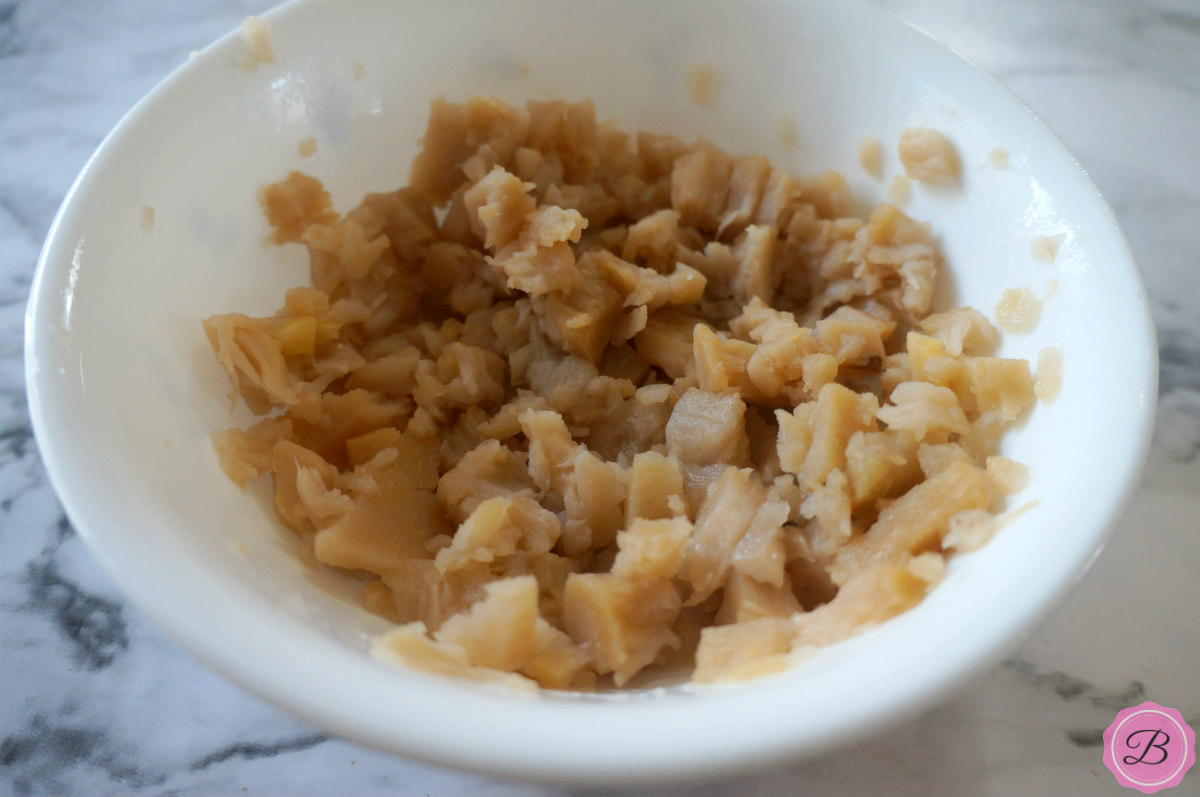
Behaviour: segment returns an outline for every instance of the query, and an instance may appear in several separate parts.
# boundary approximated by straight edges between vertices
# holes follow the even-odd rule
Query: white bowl
[[[248,72],[233,65],[245,45],[228,35],[172,74],[122,120],[79,176],[53,226],[36,275],[27,317],[27,375],[33,422],[47,468],[75,527],[130,599],[188,650],[243,687],[323,729],[386,750],[445,764],[517,776],[597,782],[701,775],[816,754],[920,711],[1009,650],[1085,571],[1136,482],[1151,426],[1156,384],[1156,347],[1146,301],[1128,246],[1094,185],[1048,128],[996,82],[938,42],[863,2],[641,2],[312,2],[291,3],[267,15],[279,61]],[[705,136],[735,153],[763,153],[795,173],[841,170],[864,201],[878,201],[884,187],[855,164],[856,143],[869,132],[887,144],[889,176],[897,171],[892,144],[906,125],[936,127],[956,141],[966,170],[962,190],[915,189],[907,211],[934,224],[953,275],[944,299],[990,312],[1005,288],[1029,286],[1042,296],[1058,281],[1034,333],[1005,336],[1003,355],[1033,358],[1046,345],[1063,348],[1063,394],[1006,439],[1005,452],[1032,468],[1032,484],[1014,503],[1038,502],[978,553],[953,559],[946,579],[919,607],[871,632],[822,651],[795,671],[742,686],[695,691],[679,688],[623,695],[517,695],[386,667],[370,658],[367,641],[386,624],[354,604],[348,584],[332,573],[309,574],[278,527],[263,494],[244,494],[222,475],[208,433],[247,418],[230,418],[226,384],[204,340],[199,320],[217,312],[272,313],[286,288],[308,279],[300,248],[269,248],[255,190],[298,167],[324,179],[342,211],[366,193],[402,186],[433,95],[594,99],[599,113],[631,129]],[[716,105],[702,110],[687,99],[685,71],[710,62],[718,75]],[[1067,236],[1053,266],[1034,260],[1029,247],[1037,233]],[[776,143],[777,115],[793,119],[799,136],[793,149]],[[320,150],[306,161],[297,156],[297,143],[313,135]],[[1010,153],[1007,169],[989,165],[987,154],[996,145]],[[155,209],[153,229],[143,229],[144,205]]]

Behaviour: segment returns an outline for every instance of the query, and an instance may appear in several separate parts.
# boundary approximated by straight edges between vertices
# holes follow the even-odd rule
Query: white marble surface
[[[993,72],[1044,117],[1074,151],[1112,203],[1140,260],[1158,323],[1162,361],[1159,429],[1144,484],[1099,562],[1074,593],[1013,657],[921,720],[821,760],[721,782],[656,790],[676,794],[1121,794],[1101,762],[1100,733],[1119,709],[1149,699],[1177,708],[1200,729],[1200,497],[1200,140],[1200,3],[1195,0],[886,0],[884,5],[946,40]],[[22,382],[21,341],[24,304],[36,256],[55,209],[80,166],[119,116],[188,53],[267,5],[263,0],[0,0],[0,794],[382,794],[597,795],[609,792],[502,782],[399,760],[324,735],[242,693],[188,657],[127,606],[68,526],[42,471],[30,433]],[[1200,795],[1200,772],[1194,772],[1172,793]]]

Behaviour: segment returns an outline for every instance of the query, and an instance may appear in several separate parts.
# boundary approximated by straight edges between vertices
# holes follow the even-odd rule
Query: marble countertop
[[[882,4],[944,39],[997,76],[1042,115],[1086,166],[1112,204],[1137,254],[1153,305],[1160,340],[1161,390],[1156,438],[1143,483],[1100,560],[1073,593],[1012,657],[932,712],[905,727],[816,761],[721,782],[663,790],[676,794],[1122,794],[1101,761],[1101,733],[1119,710],[1148,699],[1176,708],[1200,730],[1200,470],[1200,17],[1197,0],[884,0]],[[123,600],[68,525],[42,470],[28,421],[22,375],[23,312],[37,253],[58,204],[85,159],[122,114],[158,80],[195,50],[269,4],[263,0],[104,0],[0,0],[0,794],[382,794],[597,795],[611,793],[499,781],[408,762],[329,737],[246,695],[183,653]],[[1193,771],[1172,794],[1200,795],[1200,771]]]

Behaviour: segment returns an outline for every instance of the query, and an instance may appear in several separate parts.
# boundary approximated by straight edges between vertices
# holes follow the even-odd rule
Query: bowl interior
[[[269,15],[278,61],[247,72],[235,65],[243,44],[227,36],[164,81],[111,135],[71,191],[43,253],[28,316],[27,365],[34,422],[49,471],[76,526],[130,598],[194,653],[254,692],[329,730],[408,755],[511,774],[603,780],[702,772],[819,750],[926,704],[937,693],[999,654],[1084,571],[1137,475],[1154,401],[1154,345],[1144,295],[1126,245],[1094,186],[1052,134],[1003,88],[938,43],[865,3],[792,2],[433,3],[362,0],[354,5],[315,1],[291,3]],[[343,212],[367,193],[404,185],[432,97],[494,94],[510,101],[592,98],[600,115],[628,129],[706,137],[735,154],[761,153],[796,174],[841,170],[864,203],[876,203],[897,167],[893,142],[905,126],[938,127],[956,143],[965,165],[962,188],[934,190],[915,184],[907,212],[934,225],[951,273],[940,301],[974,306],[989,315],[1006,288],[1030,287],[1046,304],[1033,333],[1005,336],[1001,355],[1034,359],[1043,346],[1062,347],[1063,393],[1008,436],[1004,453],[1030,466],[1033,482],[1012,504],[1037,503],[980,552],[953,560],[946,579],[918,608],[875,631],[824,651],[793,672],[737,688],[656,691],[616,697],[516,696],[384,668],[368,658],[368,639],[386,625],[348,600],[357,584],[301,565],[273,517],[264,485],[245,494],[224,478],[208,440],[213,430],[248,421],[243,409],[231,417],[227,386],[204,341],[199,320],[218,312],[271,313],[287,288],[308,281],[300,247],[269,248],[255,190],[297,168],[323,179]],[[716,102],[707,110],[689,102],[685,72],[704,63],[716,69]],[[870,133],[886,145],[886,181],[874,180],[856,165],[856,143]],[[1037,234],[1065,236],[1054,264],[1034,260],[1030,241]],[[796,143],[784,148],[775,134],[779,117],[796,125]],[[988,163],[994,146],[1010,154],[1006,169]],[[296,144],[312,136],[317,154],[301,159]]]

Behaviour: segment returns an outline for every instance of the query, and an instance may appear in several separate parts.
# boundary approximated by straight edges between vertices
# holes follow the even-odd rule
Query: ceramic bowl
[[[1157,379],[1154,335],[1138,271],[1110,210],[1072,155],[1028,109],[987,75],[942,44],[866,3],[817,0],[645,2],[297,0],[266,15],[278,60],[249,71],[238,66],[246,45],[231,33],[176,70],[131,111],[99,148],[70,191],[53,225],[34,280],[27,317],[26,362],[31,413],[47,469],[74,526],[130,600],[194,655],[251,692],[330,732],[405,756],[511,776],[591,782],[692,777],[808,757],[887,727],[930,706],[1011,649],[1085,572],[1136,482],[1151,426]],[[933,190],[915,184],[906,212],[933,224],[951,272],[939,301],[992,311],[1005,288],[1029,287],[1046,302],[1034,332],[1005,336],[1001,355],[1034,359],[1044,346],[1063,349],[1063,392],[1005,439],[1004,453],[1030,466],[1032,481],[1013,504],[1037,503],[980,551],[953,559],[944,581],[917,608],[867,633],[826,649],[788,673],[737,686],[702,689],[678,687],[612,695],[519,695],[384,666],[369,656],[369,640],[387,625],[354,603],[354,584],[332,573],[306,569],[275,522],[265,487],[243,493],[220,472],[208,434],[249,418],[230,414],[227,384],[204,340],[199,320],[219,312],[273,313],[285,289],[308,280],[300,247],[269,248],[256,190],[298,168],[322,178],[342,211],[368,193],[403,186],[433,96],[594,99],[599,115],[630,129],[706,137],[733,153],[762,153],[793,173],[841,170],[864,203],[878,202],[898,166],[893,143],[906,126],[936,127],[952,138],[963,158],[963,183],[956,189]],[[885,180],[872,179],[856,163],[856,143],[869,133],[886,143]],[[685,75],[704,64],[716,75],[714,104],[704,109],[689,100]],[[1064,236],[1055,263],[1039,262],[1030,251],[1036,235]],[[781,118],[796,129],[789,147],[777,134]],[[311,136],[319,150],[304,160],[296,146]],[[988,159],[997,146],[1009,155],[1002,168]]]

